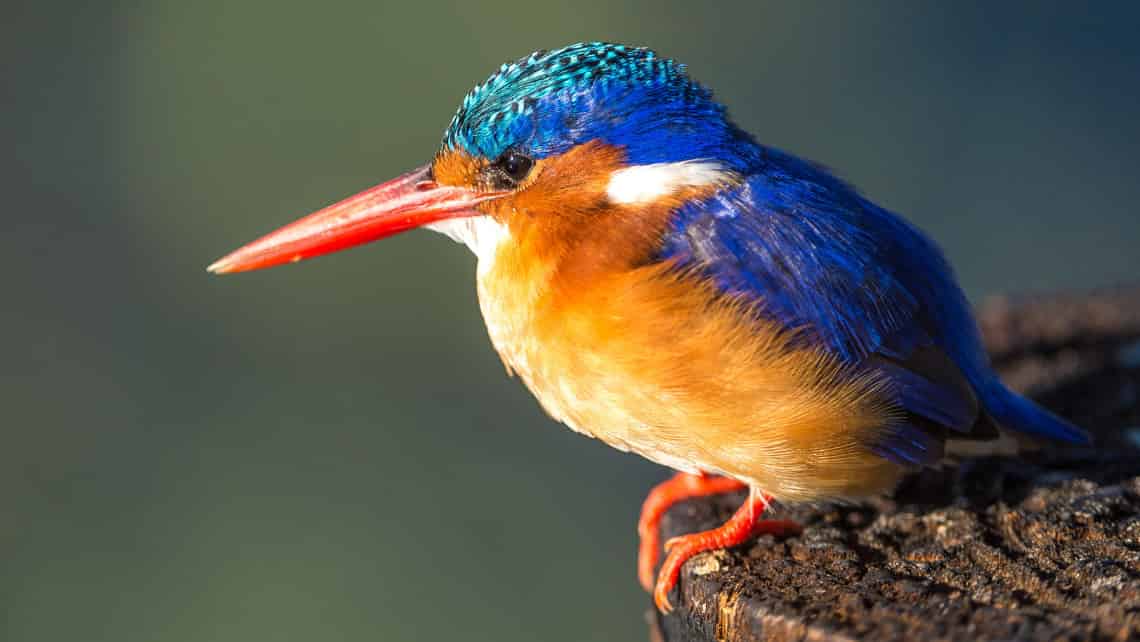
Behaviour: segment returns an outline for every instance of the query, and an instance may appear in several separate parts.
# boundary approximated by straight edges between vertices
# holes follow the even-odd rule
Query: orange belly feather
[[[490,264],[479,268],[480,303],[494,344],[509,369],[517,373],[552,416],[576,430],[676,469],[726,474],[783,500],[798,501],[861,495],[888,490],[905,469],[869,452],[864,444],[897,419],[895,409],[884,399],[882,380],[844,371],[836,360],[818,351],[790,345],[788,332],[758,319],[748,305],[719,295],[710,284],[662,265],[641,266],[591,278],[589,287],[561,288],[552,265],[534,261],[518,243],[501,244]]]

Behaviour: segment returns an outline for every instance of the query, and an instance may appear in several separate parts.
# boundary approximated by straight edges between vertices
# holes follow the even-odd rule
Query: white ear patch
[[[607,194],[610,200],[617,203],[628,204],[649,202],[672,193],[679,188],[733,182],[738,178],[736,174],[716,161],[691,160],[671,163],[662,163],[633,166],[614,171],[611,175],[607,188]]]

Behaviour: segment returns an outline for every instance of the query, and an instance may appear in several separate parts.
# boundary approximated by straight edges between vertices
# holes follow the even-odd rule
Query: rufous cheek
[[[464,151],[456,149],[446,149],[439,152],[433,160],[432,165],[433,176],[436,182],[445,185],[469,187],[476,187],[481,173],[487,164],[486,160],[475,157]]]

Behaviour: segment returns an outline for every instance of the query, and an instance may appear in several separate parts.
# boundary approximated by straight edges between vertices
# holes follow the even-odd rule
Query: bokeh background
[[[0,639],[16,641],[641,640],[647,600],[634,581],[635,518],[643,493],[666,471],[573,434],[548,420],[518,382],[507,379],[485,336],[475,301],[472,257],[450,241],[423,231],[301,266],[220,279],[202,269],[222,253],[292,218],[428,160],[460,97],[499,64],[537,49],[593,38],[648,45],[685,62],[761,140],[823,162],[930,232],[948,252],[970,296],[1114,284],[1140,277],[1140,45],[1135,4],[971,3],[577,2],[548,7],[514,2],[241,1],[55,2],[8,0],[0,11],[0,184],[4,227],[0,450]]]

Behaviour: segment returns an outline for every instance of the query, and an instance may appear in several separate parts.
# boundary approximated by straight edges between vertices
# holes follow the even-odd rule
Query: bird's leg
[[[689,559],[702,552],[736,546],[758,535],[771,534],[779,536],[799,533],[801,529],[797,523],[784,520],[759,520],[773,498],[762,493],[752,492],[744,503],[726,523],[715,529],[671,538],[664,545],[668,554],[659,572],[653,594],[655,603],[660,611],[667,614],[673,609],[667,596],[677,582],[682,565]]]
[[[647,496],[643,504],[638,524],[638,532],[640,540],[638,560],[638,576],[640,582],[646,591],[652,591],[654,584],[654,572],[657,564],[660,546],[659,541],[659,526],[661,518],[668,509],[677,502],[695,497],[733,492],[746,488],[746,484],[730,478],[705,474],[691,474],[682,472],[655,486]]]

